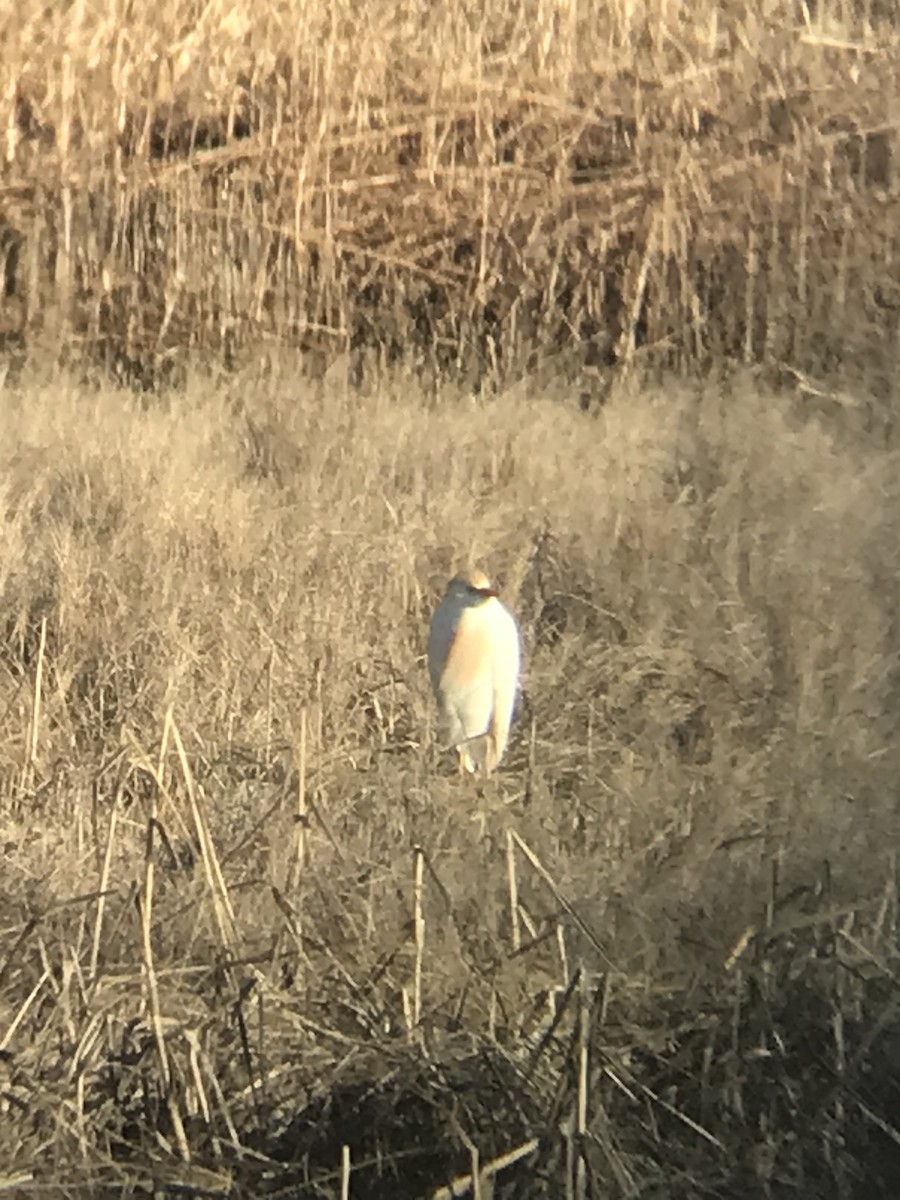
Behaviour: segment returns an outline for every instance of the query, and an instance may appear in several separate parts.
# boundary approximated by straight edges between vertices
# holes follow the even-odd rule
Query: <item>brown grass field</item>
[[[0,13],[0,1192],[13,1197],[538,1198],[891,1198],[900,1195],[898,828],[900,761],[900,453],[896,425],[900,360],[900,13],[890,0],[738,3],[360,0],[22,4]],[[462,781],[438,747],[423,652],[430,613],[455,567],[486,566],[522,623],[527,668],[510,750],[490,781]]]

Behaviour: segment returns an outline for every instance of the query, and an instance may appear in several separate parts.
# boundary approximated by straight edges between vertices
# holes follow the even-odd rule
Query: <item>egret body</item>
[[[499,763],[507,744],[521,666],[520,634],[517,622],[481,571],[452,578],[432,619],[428,642],[428,666],[437,701],[444,744],[458,749],[461,770],[490,772]]]

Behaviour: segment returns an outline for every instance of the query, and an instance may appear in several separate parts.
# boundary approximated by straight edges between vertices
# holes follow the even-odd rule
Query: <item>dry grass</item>
[[[424,371],[506,386],[551,352],[589,402],[605,391],[609,366],[640,359],[688,370],[735,358],[859,391],[862,378],[877,410],[888,404],[898,364],[898,223],[896,219],[900,36],[895,5],[887,0],[776,0],[763,4],[523,0],[519,3],[417,5],[358,0],[209,3],[190,13],[173,0],[143,6],[115,0],[54,6],[25,0],[7,8],[0,27],[0,129],[5,130],[5,164],[0,181],[0,255],[4,264],[3,341],[13,353],[102,361],[125,380],[148,387],[178,377],[192,348],[232,365],[255,355],[261,342],[290,344],[321,368],[349,352],[360,375],[370,361],[412,360]]]
[[[553,395],[429,401],[402,375],[365,394],[266,368],[229,380],[194,377],[185,391],[144,405],[123,392],[51,381],[3,392],[0,714],[0,842],[6,846],[0,897],[1,1178],[14,1195],[172,1194],[339,1196],[343,1177],[353,1196],[429,1196],[455,1176],[523,1146],[531,1153],[497,1173],[498,1195],[890,1195],[899,1170],[893,1129],[896,882],[898,468],[896,456],[741,382],[716,389],[622,389],[597,417],[570,411]],[[526,693],[506,766],[489,785],[466,787],[435,753],[422,652],[429,613],[453,564],[485,561],[522,617],[528,655]]]
[[[896,1098],[898,606],[898,119],[900,23],[889,0],[744,3],[351,3],[22,3],[0,13],[0,847],[0,1190],[14,1195],[477,1196],[887,1196],[900,1191]],[[435,752],[422,652],[429,613],[451,569],[477,560],[489,568],[522,618],[529,664],[516,735],[498,779],[467,789]]]

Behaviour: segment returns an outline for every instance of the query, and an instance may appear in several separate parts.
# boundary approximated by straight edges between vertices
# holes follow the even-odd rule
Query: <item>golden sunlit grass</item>
[[[16,1195],[447,1196],[890,1196],[898,1194],[895,1069],[898,479],[894,408],[899,363],[897,174],[900,29],[887,0],[698,4],[531,0],[520,3],[159,3],[22,1],[0,14],[0,1190]],[[435,749],[423,651],[428,619],[450,573],[485,566],[523,622],[527,674],[513,741],[496,780],[465,787]]]
[[[261,341],[293,345],[320,368],[349,352],[359,374],[375,362],[413,361],[427,373],[451,371],[469,381],[507,384],[522,377],[535,354],[557,353],[587,399],[603,394],[609,365],[641,358],[686,370],[732,357],[857,390],[863,378],[876,409],[885,405],[897,367],[897,114],[899,37],[894,6],[873,0],[751,4],[529,0],[516,4],[276,3],[76,3],[49,7],[26,0],[0,18],[0,129],[5,130],[5,164],[0,182],[0,247],[6,283],[0,337],[13,352],[98,361],[141,387],[177,377],[196,347],[230,365],[255,354]]]
[[[511,1195],[560,1195],[586,1173],[593,1193],[756,1194],[776,1172],[803,1194],[835,1194],[860,1172],[876,1192],[891,1133],[873,1055],[888,1052],[885,1020],[895,948],[897,458],[860,436],[804,417],[748,380],[714,390],[623,388],[597,417],[570,411],[555,394],[429,401],[402,375],[360,394],[332,375],[318,384],[264,369],[230,380],[195,377],[184,392],[143,404],[122,392],[50,382],[3,392],[3,646],[0,679],[3,874],[0,953],[0,1045],[5,1053],[5,1178],[82,1196],[149,1181],[241,1194],[339,1195],[342,1173],[352,1195],[423,1196],[501,1155],[524,1156],[496,1174]],[[522,619],[527,657],[525,692],[507,763],[490,784],[466,786],[431,745],[432,707],[422,655],[430,611],[454,565],[486,563]],[[808,1159],[822,1137],[831,1138],[828,1163]]]

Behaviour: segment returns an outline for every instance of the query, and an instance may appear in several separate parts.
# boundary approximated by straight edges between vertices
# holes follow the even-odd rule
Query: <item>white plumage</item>
[[[498,764],[506,748],[519,679],[521,659],[519,626],[483,573],[479,571],[452,579],[432,619],[428,642],[428,666],[437,701],[444,744],[458,749],[461,768],[471,772],[481,769],[488,773]]]

